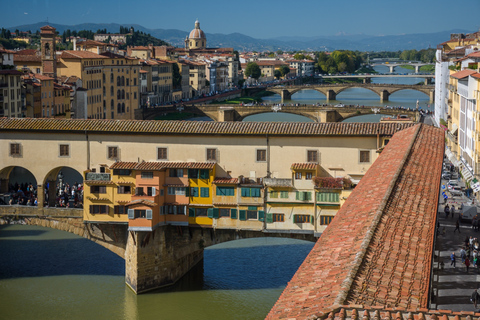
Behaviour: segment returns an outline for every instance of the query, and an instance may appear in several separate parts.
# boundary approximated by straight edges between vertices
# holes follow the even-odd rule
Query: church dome
[[[200,28],[200,24],[198,20],[195,23],[195,28],[191,31],[189,35],[189,39],[206,39],[206,37],[204,33]]]

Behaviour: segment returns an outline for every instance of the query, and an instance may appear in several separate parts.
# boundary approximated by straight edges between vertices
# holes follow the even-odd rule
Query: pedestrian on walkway
[[[446,216],[446,218],[448,218],[450,211],[449,205],[447,204],[444,208],[444,212]]]
[[[465,247],[465,248],[469,246],[469,238],[467,235],[464,241]]]
[[[462,247],[461,251],[460,252],[461,257],[462,261],[462,263],[465,263],[466,256],[466,252],[464,248]]]
[[[466,255],[469,259],[470,258],[470,254],[471,252],[470,247],[467,247],[466,250]]]
[[[453,264],[453,268],[455,268],[456,259],[455,255],[455,251],[454,253],[453,251],[450,257],[451,261],[451,267]]]
[[[450,210],[451,216],[452,214],[452,220],[454,217],[455,212],[455,208],[452,204],[452,206]]]
[[[474,291],[471,296],[470,301],[473,302],[475,310],[476,308],[477,310],[477,304],[480,300],[480,294],[477,288],[477,290]]]
[[[470,264],[470,260],[467,258],[466,257],[465,262],[466,271],[468,274]]]
[[[456,222],[456,226],[454,230],[454,234],[457,229],[459,233],[461,233],[459,228],[460,224],[459,223],[459,219],[457,219]]]

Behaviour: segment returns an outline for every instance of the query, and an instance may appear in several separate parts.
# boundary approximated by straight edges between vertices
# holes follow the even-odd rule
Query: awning
[[[453,123],[452,126],[451,132],[454,136],[458,130],[458,128],[457,124]]]

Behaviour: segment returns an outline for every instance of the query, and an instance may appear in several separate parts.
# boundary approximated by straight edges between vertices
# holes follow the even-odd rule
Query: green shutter
[[[195,209],[193,208],[189,208],[189,217],[195,217]]]
[[[218,219],[219,217],[219,208],[213,208],[213,218],[214,218]]]
[[[207,211],[207,217],[212,218],[213,218],[213,208],[208,208]]]
[[[231,219],[237,219],[237,209],[231,209]]]
[[[293,217],[293,222],[296,223],[297,223],[297,217],[296,219],[297,215],[294,214]]]
[[[201,197],[204,197],[208,198],[209,196],[209,188],[203,187],[201,187],[200,191]]]
[[[250,197],[250,189],[248,188],[242,188],[241,191],[241,196],[244,197]]]
[[[281,198],[286,198],[284,199],[288,198],[288,191],[281,191]]]
[[[333,196],[333,201],[331,202],[339,202],[339,194],[338,193],[334,193]]]
[[[239,210],[239,220],[244,221],[246,221],[246,210]]]
[[[203,179],[209,179],[209,170],[203,169],[201,170],[200,171],[200,178]]]
[[[252,197],[260,197],[261,195],[260,188],[253,188],[252,191]]]
[[[263,211],[258,211],[258,220],[260,221],[264,221],[265,212]]]
[[[192,187],[191,190],[191,196],[193,197],[197,197],[199,196],[198,191],[198,187]]]
[[[296,193],[296,200],[300,200],[299,192],[297,190]]]
[[[248,206],[248,209],[247,210],[253,211],[257,211],[257,206]]]
[[[219,196],[223,196],[225,195],[225,191],[224,187],[221,187],[217,186],[216,189],[216,195]]]
[[[185,188],[185,193],[186,197],[189,197],[190,195],[190,188],[188,187]]]
[[[309,200],[312,200],[311,192],[305,192],[305,197],[306,195],[305,200],[311,201]]]
[[[310,216],[310,220],[311,224],[314,224],[314,216]]]
[[[266,222],[269,223],[273,223],[273,214],[271,213],[267,213],[266,218]]]

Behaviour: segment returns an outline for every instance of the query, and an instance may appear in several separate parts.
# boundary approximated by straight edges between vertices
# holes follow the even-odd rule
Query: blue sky
[[[63,0],[0,0],[0,23],[0,27],[9,27],[45,21],[67,25],[86,23],[105,23],[138,24],[151,29],[177,29],[190,32],[196,19],[200,21],[202,29],[207,33],[218,33],[227,34],[237,32],[256,38],[271,38],[283,36],[330,36],[342,33],[350,34],[387,35],[436,32],[457,29],[462,29],[474,32],[480,29],[480,0],[404,0],[400,1],[386,0],[305,0],[301,1],[265,0],[246,0],[242,1],[212,0],[137,1],[127,0],[106,1],[98,0],[67,1]]]

